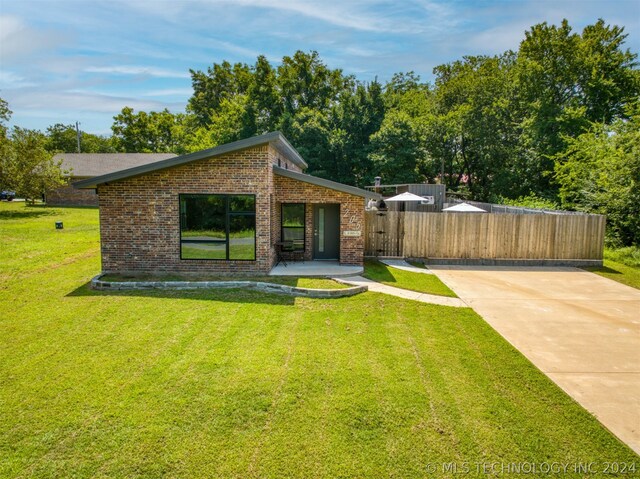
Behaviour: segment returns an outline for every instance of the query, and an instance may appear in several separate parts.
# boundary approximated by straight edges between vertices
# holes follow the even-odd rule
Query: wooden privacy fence
[[[599,215],[587,215],[537,214],[523,215],[515,214],[387,212],[366,211],[365,256],[382,256],[445,259],[466,259],[571,260],[602,260],[606,217]]]

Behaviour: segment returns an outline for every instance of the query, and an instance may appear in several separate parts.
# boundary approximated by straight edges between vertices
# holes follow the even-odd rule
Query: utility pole
[[[77,147],[77,152],[80,153],[81,153],[81,142],[80,144],[81,138],[81,134],[79,128],[79,122],[76,121]]]

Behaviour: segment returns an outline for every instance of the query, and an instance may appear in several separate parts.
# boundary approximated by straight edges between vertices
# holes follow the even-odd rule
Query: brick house
[[[45,197],[47,204],[54,206],[98,206],[98,197],[94,189],[78,189],[73,187],[71,183],[96,177],[122,170],[170,158],[177,156],[173,153],[75,153],[62,153],[54,155],[54,162],[60,161],[62,170],[69,171],[69,184],[53,190],[46,192]]]
[[[341,264],[362,265],[364,250],[364,218],[365,200],[379,195],[350,186],[304,174],[307,163],[278,131],[205,150],[77,182],[74,186],[81,189],[96,189],[99,198],[102,263],[103,272],[164,272],[232,274],[267,274],[277,261],[278,251],[283,242],[306,260],[338,260]]]

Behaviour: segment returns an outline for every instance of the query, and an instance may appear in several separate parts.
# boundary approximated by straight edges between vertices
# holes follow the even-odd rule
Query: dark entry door
[[[335,260],[339,259],[340,221],[340,204],[316,204],[314,207],[314,234],[313,255],[314,259],[327,260]]]

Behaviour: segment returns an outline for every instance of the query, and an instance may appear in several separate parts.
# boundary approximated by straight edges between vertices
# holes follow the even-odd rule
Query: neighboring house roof
[[[62,160],[62,170],[70,170],[70,177],[96,177],[122,170],[160,161],[175,157],[175,153],[68,153],[61,153],[54,156],[56,162]]]
[[[96,188],[97,185],[128,178],[164,169],[183,165],[191,162],[214,157],[233,152],[269,143],[288,159],[303,169],[308,166],[304,160],[279,131],[265,134],[245,139],[204,150],[148,164],[134,167],[99,176],[95,178],[75,182],[73,186],[77,188]]]
[[[368,198],[382,199],[382,195],[355,187],[325,179],[297,172],[279,167],[274,165],[273,168],[274,173],[281,176],[327,188],[351,194],[357,196]]]

